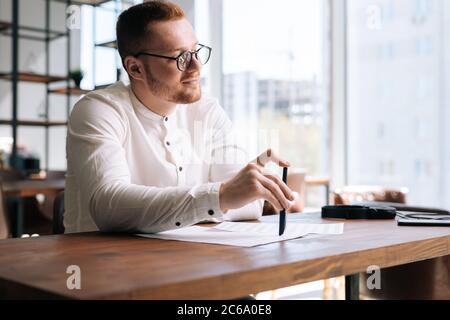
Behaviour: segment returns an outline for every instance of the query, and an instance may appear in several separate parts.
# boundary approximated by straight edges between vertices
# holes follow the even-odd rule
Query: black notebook
[[[446,214],[436,213],[412,212],[405,212],[397,211],[397,224],[400,226],[443,226],[445,227],[450,226],[450,215]]]
[[[450,219],[448,220],[444,220],[424,219],[407,219],[401,218],[397,220],[398,227],[399,226],[435,226],[450,227]]]

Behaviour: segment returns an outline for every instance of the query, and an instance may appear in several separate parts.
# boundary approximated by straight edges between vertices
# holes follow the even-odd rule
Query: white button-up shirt
[[[135,97],[129,85],[119,82],[110,87],[89,93],[76,104],[69,119],[67,141],[67,166],[64,225],[67,233],[101,230],[106,231],[154,233],[189,226],[203,221],[242,220],[259,219],[262,214],[263,200],[257,201],[237,210],[231,210],[224,215],[219,206],[219,191],[221,183],[238,173],[248,161],[245,151],[239,147],[230,120],[215,99],[204,97],[198,102],[186,105],[178,105],[173,113],[163,117],[152,112]]]

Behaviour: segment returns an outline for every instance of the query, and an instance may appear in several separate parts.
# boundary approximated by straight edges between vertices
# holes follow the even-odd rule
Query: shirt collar
[[[145,118],[159,122],[164,121],[166,117],[158,114],[152,111],[140,102],[140,101],[135,95],[133,91],[130,86],[129,88],[131,100],[133,106],[136,111]],[[175,112],[174,111],[170,116],[170,117],[174,117],[173,116]],[[175,111],[178,109],[176,107]]]

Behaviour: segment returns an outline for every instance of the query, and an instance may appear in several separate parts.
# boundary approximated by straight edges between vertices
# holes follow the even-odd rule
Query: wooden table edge
[[[384,247],[351,252],[293,262],[278,266],[272,266],[246,271],[213,276],[149,288],[138,288],[130,292],[99,296],[82,296],[73,295],[69,292],[67,296],[60,295],[50,292],[56,298],[108,300],[117,300],[132,299],[141,300],[145,299],[152,300],[212,300],[233,299],[255,293],[342,276],[365,272],[369,266],[375,265],[384,268],[392,267],[450,255],[450,237],[445,235],[440,237],[392,245]],[[261,273],[265,273],[269,275],[279,275],[276,277],[260,277]],[[383,258],[377,258],[380,254],[375,254],[381,250],[384,254]],[[413,251],[420,254],[414,257],[409,254]],[[364,263],[356,263],[354,261],[364,259]],[[326,271],[315,272],[321,268]],[[184,291],[189,287],[189,292]],[[223,286],[224,281],[227,285]]]

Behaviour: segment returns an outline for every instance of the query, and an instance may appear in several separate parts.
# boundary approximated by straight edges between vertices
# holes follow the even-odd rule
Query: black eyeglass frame
[[[178,70],[182,72],[189,68],[192,62],[192,58],[195,54],[195,58],[199,61],[204,65],[208,62],[209,62],[211,56],[212,48],[208,46],[201,44],[197,44],[201,47],[194,51],[185,51],[181,53],[176,57],[173,57],[156,54],[144,52],[139,52],[133,56],[137,58],[142,55],[150,56],[155,57],[167,59],[176,61]],[[187,53],[190,53],[190,58],[189,65],[184,69],[183,70],[180,66],[180,58],[184,55]],[[198,58],[198,52],[205,47],[209,52],[208,58],[203,64]]]

